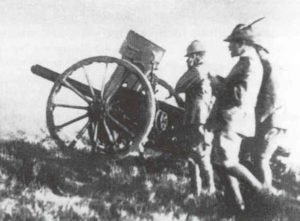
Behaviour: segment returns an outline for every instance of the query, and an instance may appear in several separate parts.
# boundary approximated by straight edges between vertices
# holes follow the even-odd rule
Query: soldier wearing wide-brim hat
[[[256,168],[256,174],[266,187],[272,188],[272,172],[270,166],[270,161],[273,154],[278,147],[281,140],[285,134],[287,127],[286,121],[284,115],[285,111],[282,99],[278,93],[278,83],[279,68],[268,58],[269,51],[260,43],[258,38],[253,32],[252,25],[260,20],[260,19],[247,26],[242,24],[237,25],[232,33],[224,41],[245,41],[245,43],[253,46],[257,51],[263,67],[263,78],[260,90],[258,96],[255,110],[256,118],[256,133],[251,146],[248,151],[252,153],[252,157]]]
[[[241,143],[244,138],[250,137],[254,137],[256,125],[255,113],[255,109],[263,78],[263,66],[255,48],[259,46],[256,41],[257,35],[252,28],[252,25],[262,19],[259,19],[249,25],[239,24],[234,28],[232,32],[224,41],[229,42],[229,48],[232,57],[239,57],[239,61],[234,66],[226,78],[225,77],[223,92],[219,98],[218,121],[219,119],[217,130],[218,146],[217,150],[220,161],[231,176],[228,176],[231,185],[235,194],[235,197],[240,209],[244,209],[243,200],[240,191],[238,182],[236,178],[241,179],[245,181],[252,186],[255,190],[260,191],[264,190],[262,183],[245,167],[239,163],[239,155]]]
[[[259,41],[258,36],[258,34],[253,31],[252,26],[256,23],[265,18],[261,18],[256,20],[250,24],[249,25],[241,24],[236,25],[232,32],[228,37],[224,39],[224,41],[229,42],[238,41],[242,41],[247,44],[250,45],[254,46],[257,49],[261,49],[268,53],[268,50],[263,47]]]
[[[263,80],[257,100],[255,111],[256,115],[256,133],[254,139],[250,140],[251,142],[246,147],[248,152],[252,153],[252,160],[254,161],[255,171],[257,176],[264,185],[269,188],[272,188],[272,171],[270,165],[270,161],[272,156],[278,147],[287,130],[287,126],[284,103],[278,91],[279,83],[278,79],[281,71],[269,57],[269,53],[267,49],[257,42],[256,38],[250,38],[251,42],[255,47],[261,61],[263,68]]]

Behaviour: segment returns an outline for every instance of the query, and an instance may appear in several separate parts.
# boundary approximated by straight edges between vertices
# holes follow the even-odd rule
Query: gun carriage
[[[191,129],[185,130],[181,129],[183,118],[183,102],[170,85],[154,74],[166,50],[131,30],[120,48],[121,59],[107,56],[99,56],[87,58],[76,63],[60,74],[39,65],[34,65],[31,69],[33,73],[54,82],[53,87],[48,98],[46,112],[47,126],[51,136],[63,150],[82,148],[92,151],[121,157],[133,151],[143,148],[151,148],[168,151],[174,153],[182,152],[183,142],[187,142],[186,135],[190,135]],[[157,94],[161,89],[169,92],[169,97],[174,96],[178,105],[172,105],[158,98]],[[179,134],[177,128],[181,128]]]

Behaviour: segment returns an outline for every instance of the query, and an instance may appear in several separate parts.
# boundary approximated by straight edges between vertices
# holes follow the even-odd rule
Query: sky
[[[207,56],[206,60],[210,67],[212,73],[226,76],[236,61],[230,57],[227,44],[223,41],[238,23],[249,23],[260,17],[266,18],[255,25],[256,32],[260,33],[263,44],[268,48],[273,59],[282,69],[281,81],[282,94],[288,106],[287,116],[292,123],[293,142],[295,142],[295,134],[299,132],[300,115],[298,98],[300,77],[298,73],[298,61],[300,57],[300,1],[292,0],[281,1],[277,0],[222,0],[121,0],[55,0],[0,0],[0,65],[2,72],[0,76],[0,136],[22,130],[31,133],[39,133],[40,128],[45,128],[45,115],[47,98],[52,86],[51,83],[34,75],[30,71],[30,67],[35,64],[40,64],[60,73],[79,60],[96,55],[106,55],[120,57],[119,49],[129,30],[133,30],[149,39],[164,48],[166,52],[159,66],[158,75],[174,86],[180,76],[186,69],[184,54],[188,45],[192,40],[199,39],[205,46],[207,50]]]

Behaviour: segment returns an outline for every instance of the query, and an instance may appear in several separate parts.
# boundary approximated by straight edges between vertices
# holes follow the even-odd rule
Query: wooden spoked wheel
[[[138,68],[126,60],[105,56],[98,56],[85,59],[76,63],[66,70],[56,81],[52,89],[48,99],[46,115],[47,119],[47,125],[51,135],[63,150],[81,149],[121,156],[125,155],[131,150],[138,148],[147,137],[152,127],[155,114],[155,101],[152,89],[149,82]]]

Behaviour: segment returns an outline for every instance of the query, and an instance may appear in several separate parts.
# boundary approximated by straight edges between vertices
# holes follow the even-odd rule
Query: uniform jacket
[[[271,118],[268,122],[270,122],[268,126],[271,127],[286,128],[286,122],[284,118],[284,110],[283,103],[279,97],[278,92],[278,83],[276,78],[278,73],[274,68],[272,64],[269,59],[264,56],[260,57],[263,67],[263,73],[264,71],[263,79],[260,91],[258,97],[256,108],[257,123],[260,124],[266,121],[266,119]]]
[[[247,137],[251,137],[255,135],[255,108],[257,100],[263,77],[263,70],[261,62],[255,50],[253,49],[245,52],[240,58],[236,65],[232,69],[228,76],[225,79],[224,84],[224,88],[223,92],[219,97],[220,101],[219,105],[219,109],[222,121],[221,129],[226,130],[230,130]]]
[[[184,73],[178,81],[176,85],[175,89],[177,93],[185,93],[186,97],[185,107],[184,124],[205,124],[210,113],[215,99],[212,94],[211,81],[212,76],[209,73],[207,67],[204,65],[198,65],[200,66],[190,68],[189,70]]]

